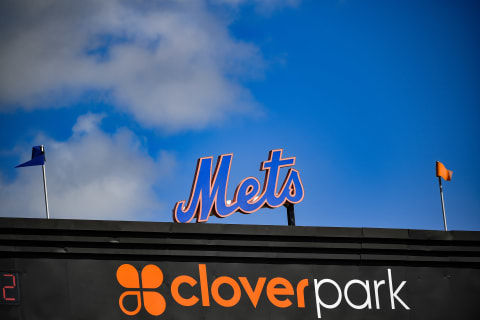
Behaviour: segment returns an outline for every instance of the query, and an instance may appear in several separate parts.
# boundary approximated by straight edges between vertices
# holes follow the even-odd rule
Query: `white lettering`
[[[378,290],[381,285],[385,285],[385,281],[383,280],[380,281],[374,280],[374,287],[375,295],[376,309],[380,309],[379,298]]]
[[[406,281],[402,281],[395,291],[393,291],[391,271],[391,269],[388,269],[388,274],[389,288],[391,304],[392,309],[395,309],[395,304],[394,299],[397,299],[407,311],[411,309],[398,297],[399,290],[400,291],[406,283]]]
[[[345,285],[344,292],[345,299],[350,306],[355,309],[363,309],[367,307],[367,305],[370,310],[371,308],[371,297],[370,293],[369,282],[368,280],[364,282],[361,281],[357,279],[355,279],[350,281]],[[349,298],[348,294],[348,290],[351,285],[354,285],[352,284],[357,284],[361,286],[365,289],[366,294],[366,298],[365,302],[361,305],[357,305],[353,304]]]
[[[321,319],[321,310],[320,306],[321,306],[327,309],[333,309],[337,307],[340,303],[342,299],[342,292],[340,287],[334,280],[328,279],[323,279],[320,281],[314,278],[315,294],[317,310],[317,317]],[[325,283],[329,283],[333,285],[336,289],[338,293],[338,297],[335,303],[331,304],[326,304],[320,299],[319,292],[320,286],[324,284]]]

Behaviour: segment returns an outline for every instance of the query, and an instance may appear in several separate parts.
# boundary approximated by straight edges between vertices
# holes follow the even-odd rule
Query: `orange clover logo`
[[[135,267],[129,264],[122,264],[117,270],[116,277],[119,284],[125,288],[137,290],[127,291],[122,294],[119,299],[119,306],[124,313],[128,315],[135,315],[140,311],[142,303],[142,296],[145,308],[148,313],[155,316],[161,315],[165,311],[166,305],[164,297],[159,293],[148,289],[156,289],[163,283],[163,274],[160,268],[154,265],[147,265],[142,269],[141,276],[141,286],[140,288],[139,274]],[[135,310],[131,311],[126,309],[123,304],[123,301],[126,296],[135,296],[137,301],[137,306]]]

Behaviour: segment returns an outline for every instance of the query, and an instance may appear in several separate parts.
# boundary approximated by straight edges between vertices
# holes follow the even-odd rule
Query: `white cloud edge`
[[[176,160],[173,154],[165,150],[160,151],[156,158],[151,157],[144,149],[139,139],[129,129],[121,128],[111,135],[102,131],[99,126],[102,115],[89,113],[77,118],[76,129],[87,123],[97,125],[88,126],[88,130],[74,132],[66,141],[56,141],[50,138],[38,136],[32,144],[41,142],[45,144],[47,159],[46,169],[50,210],[52,218],[102,219],[109,220],[166,220],[170,210],[162,203],[159,196],[155,190],[163,180],[168,179],[176,167]],[[19,175],[12,181],[0,180],[0,202],[2,206],[0,216],[19,217],[45,217],[42,175],[40,166],[17,169]]]

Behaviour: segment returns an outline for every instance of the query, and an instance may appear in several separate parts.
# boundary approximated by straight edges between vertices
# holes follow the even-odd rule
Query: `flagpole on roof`
[[[42,167],[43,178],[44,188],[44,195],[45,198],[46,216],[48,220],[50,218],[48,204],[47,187],[46,181],[45,164],[46,161],[45,156],[45,152],[44,147],[45,146],[41,145],[39,146],[34,146],[32,149],[32,155],[31,160],[28,161],[16,166],[15,168],[27,167],[41,165]]]
[[[449,231],[447,229],[447,225],[446,218],[444,202],[443,191],[441,180],[441,177],[438,177],[439,183],[440,192],[441,200],[443,215],[444,227],[445,231]]]
[[[445,231],[447,231],[447,226],[445,208],[444,204],[443,189],[441,179],[442,178],[446,181],[450,181],[452,177],[453,172],[450,170],[446,169],[446,168],[441,162],[437,161],[436,164],[436,176],[438,177],[439,183],[440,192],[442,208],[443,215],[444,227]]]
[[[45,168],[45,164],[42,164],[43,179],[44,187],[44,196],[45,198],[46,214],[48,220],[50,218],[49,214],[48,199],[47,190],[46,175]],[[42,144],[41,147],[42,152],[44,152],[44,147]]]

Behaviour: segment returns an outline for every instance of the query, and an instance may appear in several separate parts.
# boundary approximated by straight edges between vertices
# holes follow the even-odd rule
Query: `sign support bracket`
[[[294,204],[290,203],[286,203],[285,205],[287,210],[287,215],[288,225],[291,226],[295,226],[295,217]]]

